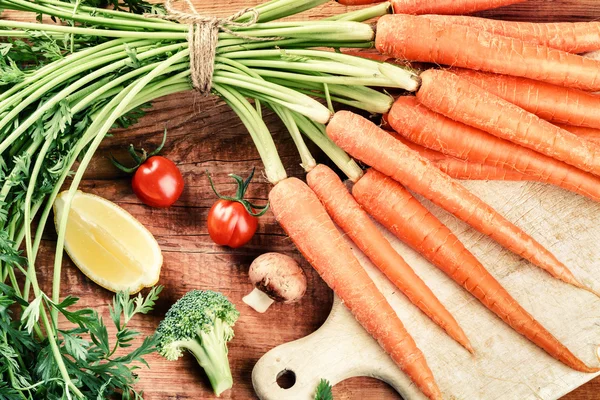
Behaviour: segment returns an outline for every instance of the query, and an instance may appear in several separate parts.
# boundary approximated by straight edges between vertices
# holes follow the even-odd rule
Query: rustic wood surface
[[[121,205],[149,228],[162,247],[165,261],[159,282],[166,287],[152,315],[132,320],[132,325],[148,334],[152,333],[169,306],[190,289],[211,289],[221,291],[232,299],[242,313],[236,328],[236,336],[230,345],[230,360],[235,382],[233,390],[223,394],[226,399],[255,399],[250,378],[253,365],[266,351],[275,346],[307,335],[319,327],[327,317],[332,303],[332,293],[299,254],[269,213],[262,218],[257,235],[245,248],[233,250],[214,245],[207,234],[205,220],[214,198],[204,174],[205,169],[211,171],[220,190],[233,190],[234,186],[227,177],[227,173],[245,174],[254,166],[260,167],[260,160],[245,129],[226,105],[212,97],[203,99],[189,92],[160,99],[138,125],[126,131],[119,131],[105,140],[86,176],[80,189],[100,195]],[[186,187],[182,198],[170,209],[152,209],[141,205],[131,191],[128,178],[112,167],[107,158],[108,153],[120,154],[129,143],[150,148],[156,145],[165,126],[169,127],[169,139],[163,154],[178,164],[184,174]],[[242,303],[241,298],[251,289],[246,273],[251,260],[265,251],[279,251],[289,254],[300,262],[308,277],[309,289],[302,301],[294,305],[275,305],[264,315],[257,314]],[[151,368],[140,370],[140,389],[144,390],[147,399],[197,399],[212,398],[207,381],[193,359],[188,356],[177,362],[167,362],[156,355],[149,358]],[[510,19],[546,21],[589,20],[600,18],[600,0],[532,0],[516,5],[482,13],[487,16]],[[81,297],[81,306],[93,306],[108,318],[107,305],[113,294],[96,286],[67,261],[63,273],[63,293]],[[354,378],[336,385],[334,393],[336,399],[399,399],[398,395],[384,383],[368,378]],[[302,176],[302,170],[293,144],[283,127],[271,114],[265,118],[272,131],[289,175]],[[257,0],[213,1],[194,0],[198,9],[224,16],[246,6],[256,4]],[[44,273],[51,263],[55,238],[54,229],[48,229],[40,261],[42,279],[48,288],[49,278]],[[600,379],[596,379],[563,398],[567,400],[598,400],[600,391]],[[259,173],[248,193],[255,202],[265,201],[270,185]],[[332,2],[305,16],[315,18],[333,12],[344,11],[343,7]],[[27,19],[25,15],[12,13],[1,17]]]

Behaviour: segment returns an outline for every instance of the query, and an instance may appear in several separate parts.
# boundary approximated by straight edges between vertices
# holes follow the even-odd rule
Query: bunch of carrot
[[[386,122],[395,132],[387,132],[366,119],[347,111],[338,111],[326,126],[327,137],[350,155],[371,167],[363,176],[355,176],[351,194],[335,173],[321,164],[308,169],[307,185],[294,177],[278,183],[269,195],[274,214],[302,253],[368,331],[431,400],[443,398],[423,355],[396,315],[351,252],[335,223],[415,305],[467,350],[474,351],[458,322],[376,228],[371,216],[459,284],[519,333],[566,365],[580,372],[598,372],[577,358],[516,301],[455,236],[406,189],[419,194],[558,279],[590,292],[551,252],[453,179],[533,180],[553,184],[597,201],[600,195],[600,96],[590,92],[600,91],[600,62],[575,54],[600,49],[600,22],[544,24],[494,21],[480,18],[456,15],[516,3],[523,0],[392,0],[390,5],[396,15],[382,15],[377,24],[376,46],[382,62],[393,58],[453,67],[423,71],[416,95],[399,97],[386,116]],[[378,2],[366,0],[337,0],[343,4],[352,5]]]

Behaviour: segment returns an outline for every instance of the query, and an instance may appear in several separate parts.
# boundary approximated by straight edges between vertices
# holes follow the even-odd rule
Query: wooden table
[[[220,191],[226,192],[234,189],[233,182],[227,177],[228,173],[246,174],[254,165],[260,168],[261,162],[244,127],[228,107],[214,97],[202,98],[191,92],[156,100],[153,108],[139,124],[125,132],[119,131],[104,141],[81,186],[82,190],[98,194],[117,203],[137,217],[156,237],[162,248],[165,261],[160,282],[165,288],[154,312],[150,315],[135,319],[131,325],[150,335],[170,305],[190,289],[211,289],[223,292],[238,306],[241,316],[235,328],[236,336],[230,344],[230,359],[235,383],[233,390],[222,394],[225,399],[255,399],[251,383],[251,371],[256,361],[271,347],[305,336],[319,327],[327,317],[332,301],[332,293],[299,254],[269,213],[262,218],[257,235],[246,247],[234,250],[214,245],[208,236],[205,223],[208,210],[215,199],[203,171],[210,170]],[[151,149],[158,143],[165,125],[169,130],[169,138],[163,154],[178,164],[185,177],[186,189],[176,205],[168,209],[152,209],[141,205],[131,191],[128,177],[117,171],[108,161],[107,154],[124,155],[123,149],[130,143]],[[289,254],[301,263],[308,277],[308,291],[302,301],[294,305],[275,305],[264,315],[257,314],[240,300],[251,288],[247,278],[247,267],[255,257],[267,251],[277,251]],[[149,358],[151,370],[141,369],[139,388],[144,390],[146,399],[193,399],[212,398],[207,381],[195,360],[188,356],[177,362],[169,362],[155,355]],[[532,0],[522,4],[487,12],[487,16],[511,19],[547,21],[588,20],[600,17],[600,0]],[[67,259],[63,274],[63,295],[70,294],[81,298],[81,306],[93,306],[108,319],[107,305],[113,295],[87,279]],[[334,388],[335,399],[399,399],[398,395],[384,383],[369,378],[355,378],[341,383]],[[272,115],[266,115],[266,121],[272,131],[280,153],[289,175],[303,176],[293,143],[280,122]],[[196,0],[197,9],[226,14],[259,1],[246,0],[205,2]],[[600,391],[600,377],[565,396],[564,400],[598,400]],[[270,186],[259,172],[248,194],[254,202],[265,202]],[[55,239],[54,228],[49,228],[47,234],[39,264],[42,271],[51,263]],[[313,12],[313,17],[344,10],[332,2]],[[10,18],[25,17],[12,13]],[[317,158],[324,158],[315,150]],[[49,279],[43,279],[48,287]]]

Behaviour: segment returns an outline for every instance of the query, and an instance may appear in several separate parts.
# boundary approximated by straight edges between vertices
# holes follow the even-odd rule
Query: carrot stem
[[[293,113],[293,117],[300,130],[328,156],[334,163],[351,181],[356,182],[362,177],[363,172],[359,165],[351,158],[327,136],[324,125],[316,123],[297,113]]]
[[[292,112],[288,109],[272,103],[268,105],[272,108],[282,121],[290,134],[299,153],[302,161],[301,165],[306,172],[311,171],[316,166],[316,162],[306,145],[303,139],[299,129],[293,117]]]
[[[372,60],[340,53],[314,50],[298,49],[270,50],[252,50],[228,53],[227,57],[231,59],[237,59],[241,62],[252,63],[257,65],[261,63],[260,59],[267,59],[264,61],[297,61],[295,68],[306,68],[303,63],[315,63],[315,68],[321,66],[329,68],[319,72],[335,73],[342,76],[323,77],[297,74],[262,69],[258,72],[261,76],[297,78],[297,80],[305,80],[311,82],[324,82],[330,84],[341,84],[397,87],[409,91],[416,91],[420,82],[416,73],[410,69],[398,66],[388,65],[385,74],[379,69],[382,63]],[[354,75],[349,75],[344,72],[355,71]],[[286,64],[286,67],[295,67],[290,64]],[[328,61],[338,64],[322,63]],[[271,62],[268,66],[278,65]],[[363,74],[358,74],[357,71],[363,71]],[[297,62],[302,59],[302,63]],[[393,74],[393,78],[388,77]]]
[[[394,99],[389,95],[365,86],[351,85],[343,85],[326,83],[332,101],[350,106],[373,113],[384,113],[389,111]],[[327,99],[323,89],[324,83],[310,82],[305,81],[303,82],[277,78],[265,77],[268,81],[291,88],[307,95]]]
[[[269,181],[274,184],[286,179],[287,175],[278,154],[271,135],[264,122],[249,102],[232,88],[218,84],[213,84],[213,88],[236,113],[248,130],[258,151],[265,168],[265,172]]]
[[[379,17],[388,14],[392,13],[392,7],[389,1],[377,5],[341,14],[336,14],[332,16],[323,19],[323,20],[334,21],[352,21],[361,22],[366,21],[370,19]]]

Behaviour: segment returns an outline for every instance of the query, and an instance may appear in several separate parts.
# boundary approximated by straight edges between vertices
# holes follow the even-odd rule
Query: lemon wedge
[[[160,248],[154,237],[142,224],[126,211],[117,205],[98,196],[77,191],[72,201],[65,234],[65,250],[73,262],[86,276],[99,285],[114,292],[127,290],[131,293],[135,293],[146,287],[154,286],[158,281],[163,260]],[[68,192],[66,191],[58,195],[54,204],[55,224],[57,231],[65,209]]]

